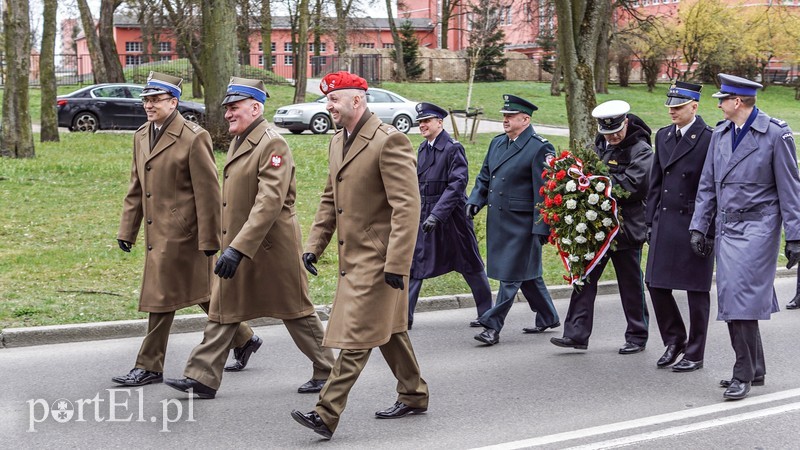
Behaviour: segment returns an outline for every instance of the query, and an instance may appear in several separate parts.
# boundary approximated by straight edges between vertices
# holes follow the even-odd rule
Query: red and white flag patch
[[[277,168],[281,166],[282,162],[282,157],[279,155],[274,155],[274,153],[271,157],[271,164],[272,166]]]

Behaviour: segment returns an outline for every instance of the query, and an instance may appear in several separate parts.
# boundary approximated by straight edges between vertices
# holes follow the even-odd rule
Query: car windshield
[[[319,98],[314,102],[321,103],[326,103],[327,101],[327,97],[325,96],[323,96]]]
[[[122,86],[107,86],[105,87],[98,88],[92,91],[92,95],[96,98],[131,98],[131,96],[126,88]]]

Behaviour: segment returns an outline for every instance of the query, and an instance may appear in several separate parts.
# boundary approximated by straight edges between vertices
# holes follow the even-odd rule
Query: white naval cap
[[[612,134],[621,130],[624,126],[624,122],[630,109],[630,105],[626,102],[621,100],[611,100],[598,105],[592,112],[592,116],[598,120],[598,132],[602,134]]]

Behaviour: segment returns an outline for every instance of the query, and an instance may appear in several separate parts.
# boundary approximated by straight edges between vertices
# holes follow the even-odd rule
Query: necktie
[[[680,130],[677,130],[675,134],[676,138],[676,141],[680,142],[679,141],[681,140],[682,134]]]

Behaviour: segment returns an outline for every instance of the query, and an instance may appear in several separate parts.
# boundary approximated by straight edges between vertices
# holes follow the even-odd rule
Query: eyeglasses
[[[154,104],[156,104],[162,101],[166,100],[170,100],[172,97],[153,98],[149,97],[146,97],[142,99],[142,101],[143,105]]]

